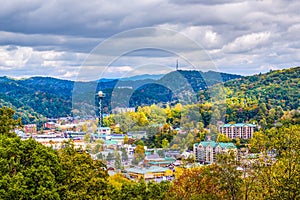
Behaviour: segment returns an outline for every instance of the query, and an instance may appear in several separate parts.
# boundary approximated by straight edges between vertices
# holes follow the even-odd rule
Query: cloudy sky
[[[249,1],[237,0],[135,0],[129,1],[117,0],[90,0],[86,1],[78,0],[49,0],[45,1],[37,0],[12,0],[1,1],[0,12],[0,76],[22,77],[35,76],[49,76],[67,79],[92,79],[96,76],[80,75],[86,73],[109,78],[135,75],[144,73],[159,74],[173,70],[177,59],[181,69],[193,69],[208,70],[218,70],[224,72],[246,75],[269,71],[271,69],[278,69],[298,66],[300,62],[300,1],[268,0],[253,0]],[[193,46],[193,41],[198,47]]]

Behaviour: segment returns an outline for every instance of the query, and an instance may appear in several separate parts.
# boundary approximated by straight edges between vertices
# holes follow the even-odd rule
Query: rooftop
[[[222,149],[236,148],[236,146],[231,142],[226,143],[222,142],[218,142],[220,143],[213,141],[203,141],[199,143],[196,143],[194,144],[196,147],[200,145],[198,144],[200,144],[205,147],[210,146],[214,148],[219,145]]]
[[[222,126],[220,127],[242,127],[247,126],[252,127],[256,127],[256,125],[255,124],[251,124],[247,123],[249,124],[243,123],[238,123],[234,124],[225,124]]]
[[[126,171],[133,173],[142,174],[150,173],[161,172],[165,172],[165,171],[170,169],[162,167],[154,166],[152,166],[148,168],[130,168]]]

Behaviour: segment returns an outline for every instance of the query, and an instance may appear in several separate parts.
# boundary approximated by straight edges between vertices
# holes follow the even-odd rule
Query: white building
[[[204,163],[211,163],[215,162],[216,158],[216,155],[219,154],[227,152],[230,149],[235,151],[236,153],[237,149],[236,146],[232,143],[224,143],[220,142],[218,143],[214,141],[208,140],[209,141],[204,141],[199,143],[195,143],[193,146],[193,150],[195,155],[196,161],[198,161]]]
[[[113,109],[112,108],[112,113],[115,114],[119,114],[127,112],[135,112],[135,108],[133,107],[117,107]]]

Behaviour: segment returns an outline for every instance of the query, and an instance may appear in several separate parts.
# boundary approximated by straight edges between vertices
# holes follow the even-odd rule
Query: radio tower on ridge
[[[176,61],[176,71],[178,71],[178,58]]]

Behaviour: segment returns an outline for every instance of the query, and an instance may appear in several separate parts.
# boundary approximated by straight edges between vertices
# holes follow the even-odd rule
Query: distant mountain
[[[132,80],[130,81],[143,80],[148,79],[157,80],[163,77],[166,74],[144,74],[142,75],[138,75],[130,77],[122,78],[120,80],[125,81]]]
[[[17,112],[17,116],[22,116],[24,123],[35,122],[39,121],[45,117],[52,117],[65,116],[70,115],[71,109],[71,99],[73,84],[75,84],[71,81],[62,80],[53,78],[41,77],[37,77],[26,79],[17,80],[4,77],[0,77],[0,106],[8,106],[14,108]]]
[[[119,79],[110,79],[106,78],[102,78],[97,82],[111,82],[117,80]]]
[[[0,77],[0,106],[6,106],[13,107],[17,112],[17,116],[22,116],[24,123],[38,122],[45,119],[45,117],[51,117],[70,116],[72,112],[72,93],[75,82],[74,81],[64,80],[48,77],[35,77],[19,80],[6,77]],[[185,71],[180,70],[180,71],[171,72],[165,75],[141,75],[118,80],[118,79],[108,80],[110,79],[101,80],[97,83],[95,82],[78,82],[76,83],[83,86],[86,85],[91,86],[98,83],[97,89],[98,90],[103,90],[107,95],[104,101],[104,106],[106,106],[110,109],[110,101],[112,91],[117,89],[121,91],[125,91],[125,95],[132,94],[132,96],[123,97],[130,99],[130,106],[148,105],[155,103],[166,103],[174,100],[173,91],[164,86],[167,84],[174,85],[179,82],[176,76],[180,76],[186,79],[186,83],[190,84],[194,91],[205,89],[208,85],[212,85],[220,82],[238,78],[242,76],[223,73],[211,72]],[[84,105],[89,107],[89,109],[95,109],[95,105]]]
[[[16,81],[23,86],[26,87],[30,88],[34,90],[52,94],[65,99],[72,95],[72,90],[74,85],[73,81],[58,79],[50,77],[31,77],[33,78],[23,79]]]
[[[144,75],[139,75],[128,77],[118,78],[112,79],[106,78],[102,78],[97,82],[105,83],[109,82],[122,81],[126,82],[127,81],[132,81],[145,80],[149,79],[153,80],[157,80],[164,76],[166,74],[142,74]]]
[[[175,103],[180,99],[181,103],[185,102],[190,103],[191,99],[188,98],[189,94],[192,95],[192,93],[196,94],[199,90],[206,90],[208,86],[209,86],[229,80],[234,79],[240,78],[243,76],[224,73],[212,72],[213,71],[205,72],[201,72],[193,70],[179,70],[168,73],[161,78],[159,80],[140,85],[140,87],[135,87],[133,94],[129,102],[130,106],[135,107],[142,105],[147,105],[163,103],[163,104],[168,102]]]
[[[208,86],[234,79],[240,78],[243,76],[233,74],[221,73],[212,71],[204,72],[192,70],[177,70],[179,71],[174,71],[167,74],[158,81],[158,82],[163,83],[167,83],[171,82],[171,84],[175,84],[179,80],[177,79],[183,77],[183,80],[186,80],[191,86],[195,92],[199,91],[199,90],[207,88]]]

